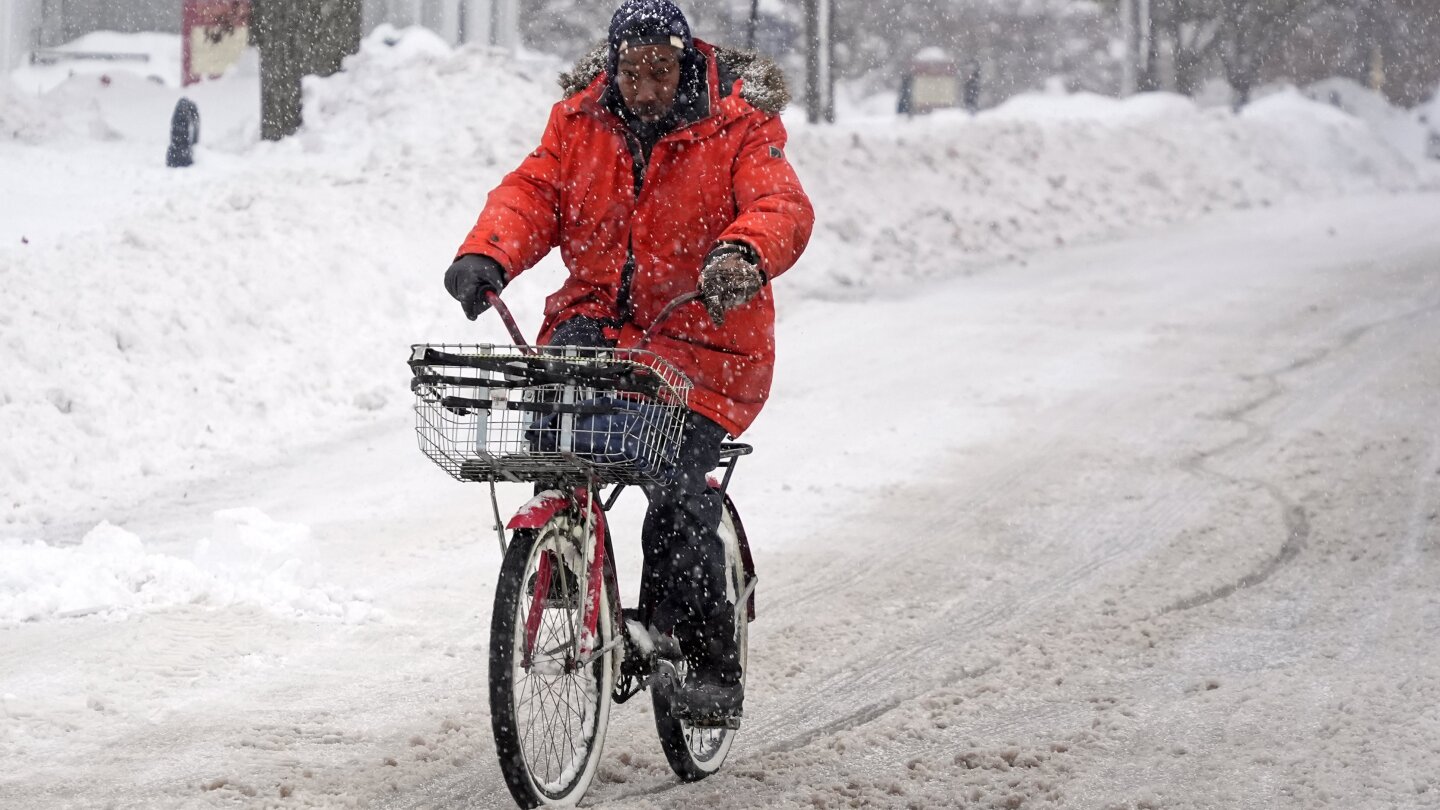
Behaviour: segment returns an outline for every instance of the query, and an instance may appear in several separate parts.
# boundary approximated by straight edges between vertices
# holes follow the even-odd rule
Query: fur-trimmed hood
[[[783,73],[773,60],[753,51],[712,46],[720,74],[741,79],[741,98],[760,111],[777,116],[790,102],[792,97],[786,83]],[[561,73],[558,80],[566,99],[588,88],[606,69],[609,45],[602,43],[580,58],[570,71]]]

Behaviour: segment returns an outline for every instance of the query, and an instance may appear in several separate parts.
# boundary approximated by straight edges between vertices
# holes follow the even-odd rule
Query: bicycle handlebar
[[[516,321],[508,307],[494,290],[485,290],[485,299],[499,314],[516,346],[527,354],[536,354],[536,349],[524,337]],[[643,349],[656,334],[660,326],[682,306],[700,298],[701,294],[697,290],[676,296],[661,311],[649,328],[645,330],[636,349]]]
[[[699,299],[701,295],[697,290],[679,295],[673,299],[664,307],[648,329],[644,332],[637,348],[644,348],[654,336],[662,324],[677,310],[683,305]]]
[[[535,350],[524,337],[515,319],[507,306],[501,299],[498,293],[492,290],[485,290],[485,300],[494,308],[501,318],[510,334],[516,346],[520,347],[524,354],[535,354]]]

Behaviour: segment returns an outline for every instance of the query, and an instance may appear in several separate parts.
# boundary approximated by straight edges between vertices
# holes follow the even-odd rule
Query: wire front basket
[[[639,484],[664,480],[675,463],[686,418],[690,380],[672,364],[647,350],[551,347],[536,355],[516,346],[424,344],[411,347],[412,389],[416,395],[416,426],[420,449],[450,475],[461,481],[561,481]]]

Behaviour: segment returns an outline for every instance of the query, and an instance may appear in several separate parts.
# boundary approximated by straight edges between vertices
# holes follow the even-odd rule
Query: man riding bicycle
[[[726,595],[723,545],[717,533],[723,501],[707,481],[726,435],[739,436],[754,420],[769,395],[774,355],[774,308],[769,282],[793,265],[809,242],[814,212],[784,152],[787,134],[778,114],[790,98],[777,68],[761,56],[718,48],[693,38],[683,13],[670,0],[626,0],[613,15],[606,44],[561,78],[567,97],[553,107],[539,147],[496,187],[444,279],[447,289],[473,321],[488,305],[485,299],[558,245],[570,275],[547,301],[540,341],[550,345],[635,347],[669,301],[690,290],[702,295],[662,322],[647,347],[682,369],[694,383],[676,471],[667,484],[648,488],[639,621],[657,635],[674,637],[691,672],[673,699],[679,713],[711,719],[739,716],[744,698],[732,605]]]

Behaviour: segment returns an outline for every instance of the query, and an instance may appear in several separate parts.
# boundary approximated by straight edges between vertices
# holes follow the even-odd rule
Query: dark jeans
[[[719,491],[709,486],[707,474],[718,466],[721,445],[727,435],[724,427],[692,411],[686,421],[674,474],[663,483],[644,487],[649,501],[642,534],[643,564],[639,606],[642,621],[662,632],[674,634],[692,665],[737,680],[740,672],[735,641],[734,608],[726,593],[725,549],[718,532],[724,500]],[[614,347],[603,335],[603,322],[578,316],[559,325],[549,344],[594,347]]]

